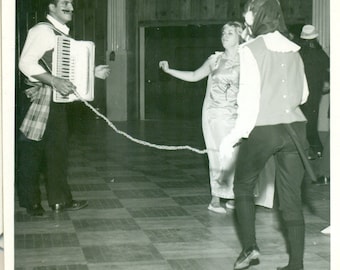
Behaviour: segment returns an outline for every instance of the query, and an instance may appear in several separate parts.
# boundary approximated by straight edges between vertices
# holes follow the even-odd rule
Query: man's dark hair
[[[60,1],[58,0],[45,0],[47,4],[47,5],[51,4],[58,5],[56,4]]]
[[[49,14],[49,6],[50,4],[54,4],[56,6],[58,4],[59,0],[45,0],[44,2],[47,14],[48,12]]]

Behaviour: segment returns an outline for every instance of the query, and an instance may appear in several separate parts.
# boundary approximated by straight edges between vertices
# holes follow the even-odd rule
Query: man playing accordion
[[[70,30],[66,24],[72,20],[73,12],[73,0],[46,0],[46,5],[48,9],[48,14],[45,22],[39,23],[29,30],[19,61],[19,70],[27,77],[27,81],[30,86],[25,92],[31,103],[23,121],[20,125],[18,139],[18,160],[17,189],[20,206],[25,208],[28,214],[34,216],[44,216],[44,210],[41,204],[41,198],[39,186],[40,173],[43,165],[46,178],[47,201],[54,212],[66,210],[80,210],[88,205],[87,200],[73,200],[67,180],[67,170],[68,148],[67,143],[68,133],[66,107],[66,103],[57,103],[53,101],[53,91],[66,97],[75,92],[77,88],[70,80],[53,75],[52,70],[52,55],[56,47],[56,36],[68,36]],[[89,71],[95,73],[94,76],[105,80],[110,72],[108,66],[100,65]]]

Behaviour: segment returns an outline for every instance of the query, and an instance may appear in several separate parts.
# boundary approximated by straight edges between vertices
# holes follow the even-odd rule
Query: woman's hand
[[[169,69],[169,66],[168,61],[160,61],[159,63],[159,67],[165,72],[167,73]]]
[[[95,67],[95,76],[96,78],[105,79],[109,76],[111,70],[108,65],[99,65]]]

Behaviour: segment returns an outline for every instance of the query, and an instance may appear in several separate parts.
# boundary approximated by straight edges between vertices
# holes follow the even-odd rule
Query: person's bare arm
[[[45,84],[47,84],[53,87],[56,91],[65,96],[66,96],[73,92],[76,88],[73,84],[73,83],[68,80],[63,79],[52,75],[46,72],[41,74],[32,76],[32,77],[41,82]]]
[[[172,76],[185,81],[191,82],[195,82],[201,80],[209,75],[210,71],[209,60],[207,60],[203,65],[194,71],[183,71],[169,68],[169,66],[168,61],[160,61],[159,63],[159,67],[166,73],[167,73]]]

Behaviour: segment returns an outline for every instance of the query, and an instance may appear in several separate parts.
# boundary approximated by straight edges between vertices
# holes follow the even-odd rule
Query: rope
[[[115,132],[119,134],[124,136],[130,140],[136,143],[147,146],[153,148],[164,150],[172,151],[177,150],[189,150],[196,153],[201,154],[206,154],[208,150],[204,149],[204,150],[197,149],[187,145],[183,146],[175,146],[159,145],[151,143],[138,139],[137,139],[122,131],[118,129],[117,128],[109,119],[95,109],[94,107],[81,97],[77,91],[74,91],[74,93],[79,99],[82,102],[89,108],[98,116],[104,120]]]

